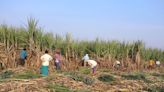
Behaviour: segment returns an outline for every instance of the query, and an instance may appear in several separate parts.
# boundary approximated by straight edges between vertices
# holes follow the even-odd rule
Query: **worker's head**
[[[87,63],[88,63],[88,60],[84,61]]]
[[[26,48],[23,48],[23,50],[26,50]]]
[[[56,49],[55,52],[57,54],[61,54],[61,50],[60,49]]]
[[[45,53],[48,53],[48,50],[45,50]]]
[[[116,60],[118,61],[115,61],[116,64],[121,64],[120,61]]]
[[[159,58],[155,57],[155,61],[158,61],[158,59]]]

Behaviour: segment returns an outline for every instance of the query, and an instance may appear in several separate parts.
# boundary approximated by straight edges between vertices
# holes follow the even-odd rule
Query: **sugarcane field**
[[[145,48],[143,41],[138,41],[131,43],[127,43],[116,41],[105,41],[97,38],[93,41],[79,41],[72,39],[72,35],[68,33],[63,37],[59,35],[54,35],[51,33],[45,32],[37,25],[37,21],[33,18],[29,18],[26,27],[16,27],[5,25],[0,25],[0,92],[164,92],[164,67],[163,63],[164,59],[164,51],[159,49]]]
[[[0,92],[164,92],[164,0],[1,0],[0,3]]]

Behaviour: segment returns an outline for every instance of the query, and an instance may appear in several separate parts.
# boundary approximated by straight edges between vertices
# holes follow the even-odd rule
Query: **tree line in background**
[[[57,34],[47,33],[44,32],[43,29],[37,26],[38,23],[39,22],[32,18],[28,18],[28,23],[26,27],[14,27],[3,24],[0,27],[0,62],[6,66],[4,67],[16,67],[16,63],[11,63],[16,61],[17,57],[19,57],[19,53],[18,51],[22,48],[26,47],[29,52],[28,55],[34,58],[37,58],[36,61],[39,62],[40,57],[35,54],[39,54],[46,49],[48,49],[53,52],[53,50],[58,49],[60,49],[64,58],[65,62],[72,62],[76,63],[81,60],[81,58],[84,54],[88,53],[92,59],[94,59],[99,62],[100,66],[105,67],[112,66],[112,62],[116,60],[120,60],[123,65],[122,67],[130,67],[130,65],[132,69],[133,65],[135,65],[137,69],[145,66],[142,64],[151,59],[155,60],[157,59],[160,61],[164,61],[164,51],[160,50],[161,49],[147,48],[145,47],[143,42],[141,41],[137,41],[132,43],[115,41],[107,41],[99,39],[98,38],[92,41],[76,40],[72,39],[71,34],[67,33],[65,37],[63,37]],[[31,60],[29,56],[29,61],[34,59],[32,59]],[[38,62],[35,66],[38,66]],[[65,63],[66,66],[69,63]],[[33,64],[34,67],[35,65],[35,64]]]

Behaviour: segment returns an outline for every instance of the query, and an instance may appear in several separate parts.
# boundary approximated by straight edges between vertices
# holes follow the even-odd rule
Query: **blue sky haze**
[[[145,42],[148,47],[151,47],[164,49],[164,0],[1,0],[0,5],[0,24],[4,23],[15,26],[23,26],[27,23],[27,18],[31,16],[39,20],[39,26],[43,27],[47,33],[48,32],[57,33],[62,35],[68,32],[72,34],[75,39],[93,40],[97,37],[107,40],[115,40],[126,41],[141,40]]]

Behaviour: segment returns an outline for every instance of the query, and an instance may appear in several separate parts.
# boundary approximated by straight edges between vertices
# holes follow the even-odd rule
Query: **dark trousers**
[[[60,63],[61,62],[55,62],[56,70],[61,70]]]
[[[24,66],[25,64],[25,59],[22,59],[21,57],[20,61],[20,65]]]

